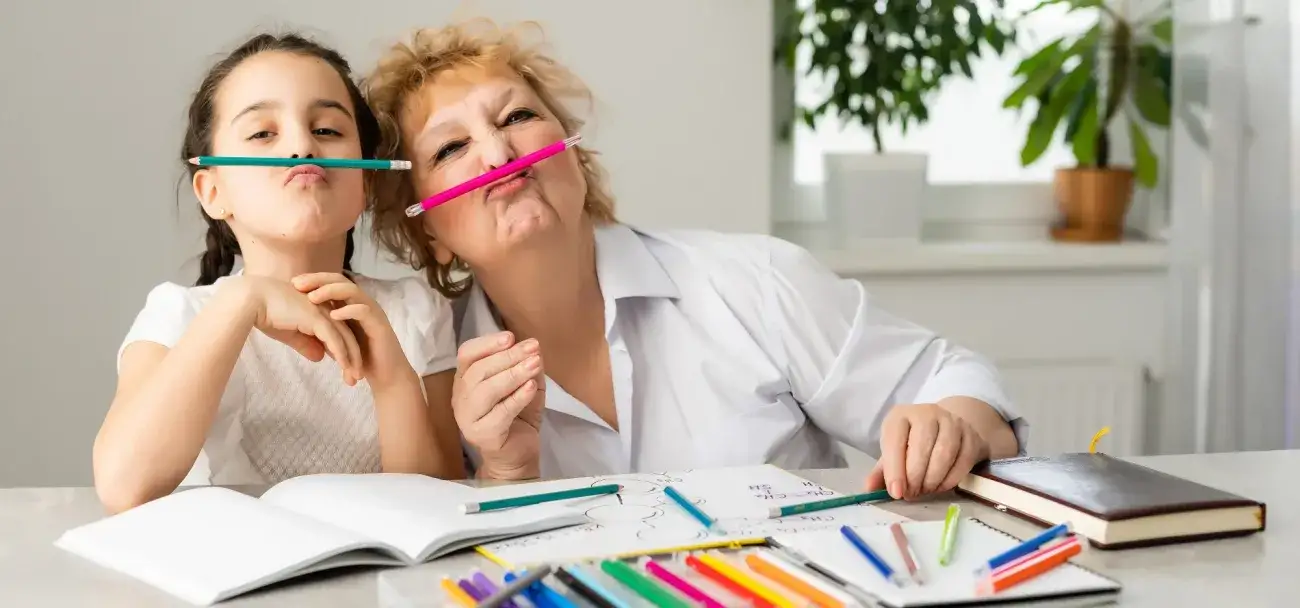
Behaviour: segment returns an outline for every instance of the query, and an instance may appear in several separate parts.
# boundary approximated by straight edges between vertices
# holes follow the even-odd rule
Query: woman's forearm
[[[975,429],[988,445],[991,459],[1015,457],[1019,452],[1019,443],[1012,427],[995,408],[981,400],[969,397],[949,397],[939,401],[938,405],[953,415],[961,418]]]
[[[411,369],[409,374],[385,387],[373,389],[377,419],[382,471],[387,472],[417,473],[447,479],[459,479],[464,477],[463,461],[458,442],[455,443],[454,450],[441,444],[445,442],[436,434],[421,385],[422,379]]]
[[[93,469],[96,488],[103,503],[112,513],[124,510],[173,492],[196,460],[215,417],[224,390],[257,316],[248,291],[232,281],[197,315],[178,342],[160,358],[144,355],[138,360],[124,360],[117,393],[93,446]]]

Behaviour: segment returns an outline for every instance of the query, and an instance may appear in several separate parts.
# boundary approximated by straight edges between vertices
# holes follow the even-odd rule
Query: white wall
[[[91,3],[65,1],[4,3],[0,16],[0,198],[4,212],[0,252],[6,268],[0,290],[0,387],[0,486],[89,484],[90,445],[114,389],[114,352],[149,288],[162,280],[194,281],[194,266],[186,263],[201,247],[199,224],[188,188],[175,189],[182,170],[177,159],[187,100],[212,59],[263,27],[301,28],[338,47],[363,72],[387,44],[404,31],[471,15],[543,21],[558,56],[590,84],[600,104],[586,140],[603,153],[624,220],[646,226],[677,226],[767,232],[770,224],[771,4],[752,0],[660,0],[649,4],[582,0],[443,2],[389,0],[371,5],[333,0],[309,2],[230,0],[217,3],[128,1]],[[374,270],[376,257],[369,253],[360,267]]]

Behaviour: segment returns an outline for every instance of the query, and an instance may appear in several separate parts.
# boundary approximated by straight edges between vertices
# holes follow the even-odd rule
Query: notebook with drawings
[[[60,548],[154,586],[194,604],[206,605],[312,572],[347,566],[410,566],[479,543],[586,522],[579,499],[487,513],[461,514],[460,504],[529,492],[524,488],[496,487],[478,489],[461,484],[413,474],[369,474],[365,475],[311,475],[285,480],[256,498],[226,488],[206,487],[180,491],[111,517],[67,531],[54,543]]]
[[[919,574],[923,583],[897,586],[885,580],[836,528],[773,536],[777,542],[798,552],[816,564],[852,583],[889,608],[906,608],[1031,601],[1085,605],[1114,599],[1122,587],[1119,583],[1075,564],[1068,562],[1034,578],[989,596],[980,595],[975,571],[990,558],[1019,544],[1020,540],[971,518],[962,518],[959,524],[951,560],[947,566],[940,565],[938,557],[944,521],[915,521],[901,524],[915,555]],[[896,572],[906,574],[905,562],[887,525],[852,526],[862,539]]]

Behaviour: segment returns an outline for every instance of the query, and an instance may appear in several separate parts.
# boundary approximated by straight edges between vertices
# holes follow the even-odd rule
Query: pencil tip
[[[189,164],[198,165],[199,161],[198,157],[193,157],[188,159]]]

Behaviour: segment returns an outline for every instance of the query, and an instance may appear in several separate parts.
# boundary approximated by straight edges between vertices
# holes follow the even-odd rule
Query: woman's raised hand
[[[255,314],[254,326],[264,334],[293,348],[309,360],[320,361],[327,355],[334,359],[342,369],[345,382],[353,386],[363,377],[361,349],[354,333],[344,320],[334,318],[331,307],[326,304],[316,304],[287,281],[272,278],[243,275],[235,278],[237,288],[246,290],[247,299]]]
[[[530,339],[516,344],[511,332],[500,332],[468,340],[459,348],[452,404],[457,422],[466,441],[478,451],[482,458],[479,476],[500,479],[529,479],[539,476],[540,436],[545,380],[539,346],[536,340]]]

